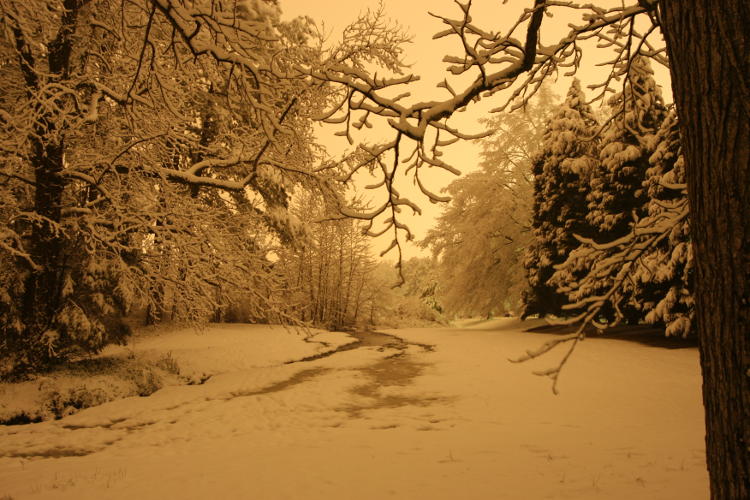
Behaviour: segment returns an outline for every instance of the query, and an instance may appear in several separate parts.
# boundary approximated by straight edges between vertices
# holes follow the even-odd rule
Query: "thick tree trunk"
[[[679,0],[662,0],[662,25],[668,44],[675,101],[681,123],[691,205],[691,230],[697,266],[696,295],[707,434],[706,440],[712,499],[749,499],[750,495],[750,344],[748,337],[750,326],[750,47],[750,4],[745,0],[695,0],[690,2]]]
[[[30,144],[29,159],[34,171],[35,193],[33,212],[41,218],[34,223],[30,233],[29,242],[30,255],[38,268],[30,271],[25,281],[21,309],[26,325],[24,336],[35,343],[35,338],[53,326],[55,317],[61,306],[62,280],[65,265],[63,251],[66,240],[59,227],[61,218],[65,181],[63,177],[65,146],[64,135],[58,128],[55,111],[45,111],[39,116],[29,139]],[[34,47],[30,45],[19,29],[14,32],[21,70],[31,98],[39,89],[41,73],[51,82],[65,81],[69,77],[73,38],[79,8],[86,0],[64,0],[60,29],[55,38],[46,46],[47,68],[39,68],[33,54]],[[64,108],[63,103],[57,102],[59,108]],[[38,110],[44,109],[40,103]]]
[[[62,254],[64,243],[63,237],[57,226],[61,219],[61,207],[63,198],[64,184],[62,177],[64,146],[60,143],[45,143],[40,139],[33,137],[34,146],[31,161],[34,168],[36,186],[34,212],[44,218],[33,226],[30,237],[30,251],[33,261],[39,266],[38,270],[30,272],[25,283],[22,310],[27,320],[27,330],[33,334],[40,334],[50,325],[59,309],[62,286],[61,279],[63,272]],[[48,133],[52,125],[36,127],[37,133],[44,132]]]

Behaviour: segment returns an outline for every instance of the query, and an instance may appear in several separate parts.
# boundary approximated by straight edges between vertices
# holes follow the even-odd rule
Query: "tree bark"
[[[30,254],[38,269],[30,271],[25,281],[21,307],[22,314],[26,319],[25,336],[31,337],[41,334],[54,323],[54,318],[61,306],[62,278],[65,265],[63,252],[64,246],[64,236],[59,228],[64,192],[66,184],[63,176],[65,147],[64,134],[59,130],[56,121],[57,117],[53,111],[43,111],[38,118],[29,139],[31,146],[28,157],[34,172],[35,189],[34,212],[42,218],[32,226],[29,241]],[[19,29],[15,31],[16,47],[20,53],[19,61],[30,98],[39,90],[39,74],[47,73],[47,79],[53,83],[69,79],[73,38],[79,10],[85,0],[64,0],[60,29],[47,47],[47,69],[39,69],[32,52],[32,48]],[[42,110],[40,103],[36,110]],[[65,106],[58,102],[60,109]]]
[[[745,0],[696,0],[689,2],[677,0],[661,0],[662,26],[668,45],[675,101],[680,120],[691,207],[691,230],[697,267],[696,296],[706,424],[707,462],[710,476],[711,498],[716,499],[750,499],[750,348],[747,332],[750,326],[750,155],[750,4]]]
[[[64,147],[62,143],[49,141],[45,144],[42,139],[32,138],[33,153],[30,157],[35,173],[36,190],[34,208],[36,213],[45,218],[33,225],[30,238],[30,253],[34,262],[39,266],[39,270],[30,272],[25,284],[22,311],[28,319],[27,328],[34,334],[42,333],[52,321],[60,306],[61,278],[64,266],[62,261],[63,237],[56,225],[60,222],[64,184],[61,174],[63,167],[63,155]],[[50,132],[53,128],[49,123],[35,127],[36,131]]]

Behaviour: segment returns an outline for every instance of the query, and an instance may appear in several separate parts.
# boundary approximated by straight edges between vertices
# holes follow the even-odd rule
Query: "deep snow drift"
[[[213,375],[204,385],[167,387],[146,398],[129,398],[88,409],[59,421],[0,428],[0,494],[19,500],[29,498],[163,499],[250,498],[255,499],[532,499],[555,498],[588,499],[708,499],[698,358],[696,349],[666,349],[609,339],[592,339],[582,343],[561,376],[559,397],[551,394],[549,380],[531,374],[532,369],[552,366],[554,357],[514,366],[506,360],[540,344],[551,336],[521,332],[527,325],[506,318],[453,329],[407,329],[390,331],[411,343],[360,347],[310,361],[286,364],[282,361],[321,349],[292,334],[264,334],[264,327],[247,327],[246,341],[204,335],[185,348],[184,333],[144,343],[141,348],[170,351],[179,364]],[[352,341],[344,334],[327,334],[334,345]]]

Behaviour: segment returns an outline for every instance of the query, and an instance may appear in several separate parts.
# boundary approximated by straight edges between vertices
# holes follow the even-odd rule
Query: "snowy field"
[[[179,332],[141,341],[134,348],[155,353],[171,352],[180,367],[212,376],[202,385],[167,387],[146,398],[133,397],[100,405],[57,421],[0,428],[0,499],[191,499],[232,498],[262,500],[415,499],[708,499],[698,358],[696,349],[667,349],[610,339],[591,339],[581,344],[560,379],[560,396],[551,394],[549,380],[531,374],[532,369],[552,366],[553,357],[515,366],[505,360],[540,344],[551,335],[524,333],[516,320],[504,319],[468,324],[462,328],[392,330],[408,343],[393,341],[346,350],[315,360],[284,364],[323,350],[322,346],[269,327],[235,325],[200,335]],[[327,349],[354,340],[343,334],[326,334]]]

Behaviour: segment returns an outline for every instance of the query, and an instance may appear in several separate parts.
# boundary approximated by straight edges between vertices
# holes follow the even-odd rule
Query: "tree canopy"
[[[716,498],[748,498],[750,490],[750,388],[747,326],[750,322],[748,259],[750,252],[750,184],[749,41],[750,8],[746,2],[640,0],[607,8],[589,3],[532,0],[503,31],[480,27],[471,16],[472,1],[459,4],[456,18],[437,16],[445,26],[435,37],[456,39],[459,53],[445,57],[452,75],[471,75],[471,82],[456,88],[446,79],[439,83],[447,97],[427,102],[412,98],[407,89],[417,76],[405,74],[401,45],[407,38],[376,15],[364,15],[348,29],[343,43],[325,51],[307,38],[315,34],[304,22],[279,23],[273,1],[177,0],[49,0],[44,4],[1,0],[0,5],[0,81],[5,92],[0,98],[0,312],[4,373],[20,366],[36,366],[76,349],[93,350],[124,333],[117,317],[136,299],[162,310],[166,299],[177,303],[176,312],[190,316],[230,288],[243,287],[262,304],[265,299],[250,282],[271,280],[261,234],[282,240],[300,232],[288,209],[290,192],[299,185],[330,195],[344,215],[365,220],[368,231],[374,218],[383,215],[395,249],[410,232],[399,216],[402,210],[420,211],[418,203],[400,194],[396,173],[404,168],[429,200],[445,201],[425,184],[423,174],[428,167],[457,172],[441,158],[443,147],[472,136],[455,127],[450,117],[479,99],[498,99],[498,111],[523,107],[549,77],[577,70],[584,55],[583,41],[592,39],[609,50],[611,73],[597,88],[602,99],[642,56],[670,67],[681,136],[690,209],[690,233],[696,272],[696,316],[700,336],[712,495]],[[377,144],[363,144],[344,162],[324,162],[308,141],[313,118],[340,125],[342,136],[378,121],[391,128],[390,138]],[[329,185],[332,180],[346,181],[362,169],[377,173],[382,202],[373,208],[350,207]],[[645,230],[646,241],[624,235],[625,221],[613,236],[629,250],[621,256],[630,262],[675,232]],[[581,16],[556,43],[544,39],[545,17],[564,10]],[[609,293],[581,303],[589,321],[627,276],[616,276]],[[662,201],[675,228],[689,215],[680,205]],[[529,358],[567,341],[573,346],[585,336],[582,330],[531,353]],[[602,221],[613,228],[622,221],[604,208]],[[247,222],[250,234],[225,225],[238,218]],[[635,158],[634,145],[623,141],[625,158],[622,165]],[[591,240],[596,251],[609,251],[614,244]],[[238,281],[253,260],[252,281]],[[208,235],[209,228],[223,234],[220,242]],[[641,173],[649,156],[638,153]],[[543,373],[557,379],[559,367]]]

